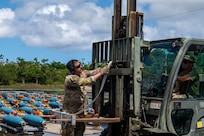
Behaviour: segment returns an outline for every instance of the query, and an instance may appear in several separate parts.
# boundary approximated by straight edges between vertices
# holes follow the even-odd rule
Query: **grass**
[[[13,85],[0,85],[0,89],[2,90],[3,89],[9,90],[7,89],[15,90],[13,89],[22,90],[20,89],[24,90],[28,90],[26,89],[31,90],[44,90],[55,91],[59,91],[57,90],[62,91],[64,90],[64,86],[63,84],[61,85],[48,85],[32,84],[15,84]]]

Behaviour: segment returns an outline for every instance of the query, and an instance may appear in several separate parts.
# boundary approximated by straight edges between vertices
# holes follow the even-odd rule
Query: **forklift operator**
[[[77,117],[85,117],[84,110],[87,110],[83,108],[85,108],[88,106],[88,102],[87,102],[85,86],[87,85],[91,85],[93,83],[102,76],[109,73],[109,68],[106,66],[102,68],[98,68],[94,70],[82,70],[82,67],[79,61],[74,59],[68,62],[67,65],[66,65],[71,74],[66,76],[65,81],[65,90],[63,104],[63,110],[68,113],[73,114],[77,114]],[[61,135],[64,136],[83,136],[83,134],[85,130],[85,123],[81,122],[76,122],[76,127],[74,128],[75,127],[70,125],[72,124],[62,124],[62,130]]]
[[[193,57],[189,55],[185,55],[182,64],[182,70],[180,74],[178,75],[176,85],[174,89],[173,90],[173,98],[194,98],[199,97],[199,76],[197,72],[193,69],[193,64],[194,66],[195,61]]]

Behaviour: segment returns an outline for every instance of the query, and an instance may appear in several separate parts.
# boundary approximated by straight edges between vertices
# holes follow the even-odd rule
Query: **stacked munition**
[[[54,116],[50,114],[50,110],[53,109],[61,109],[62,103],[62,96],[46,94],[47,93],[37,93],[17,92],[1,91],[0,94],[0,126],[2,129],[12,133],[18,134],[22,134],[29,131],[30,133],[31,129],[35,134],[39,132],[43,134],[43,131],[47,121],[48,120]],[[24,129],[29,127],[28,126],[33,128],[32,129],[30,127],[28,131]]]

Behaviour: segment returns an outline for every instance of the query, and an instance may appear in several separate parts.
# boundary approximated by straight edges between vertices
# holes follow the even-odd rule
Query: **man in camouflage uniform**
[[[70,60],[66,65],[68,69],[71,73],[73,75],[70,75],[66,76],[65,81],[65,91],[63,103],[63,110],[67,112],[67,113],[74,114],[84,109],[85,106],[86,108],[87,103],[85,86],[87,85],[91,85],[93,83],[103,75],[108,73],[109,72],[109,68],[107,66],[102,68],[98,68],[94,70],[86,70],[82,71],[82,66],[81,66],[79,61],[77,60]],[[69,125],[65,125],[63,130],[62,131],[62,135],[71,136],[83,136],[83,134],[85,130],[85,123],[78,122],[77,121],[75,129],[73,126]],[[78,115],[79,117],[83,117],[84,116],[84,112],[83,112]]]
[[[194,57],[193,57],[189,55],[185,55],[182,64],[182,71],[177,78],[176,86],[175,87],[173,91],[173,98],[187,98],[185,97],[193,98],[200,97],[199,90],[199,76],[197,72],[193,69],[193,66],[195,62]]]

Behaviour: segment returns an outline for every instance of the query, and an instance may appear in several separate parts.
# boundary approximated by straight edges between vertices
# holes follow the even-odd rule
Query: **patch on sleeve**
[[[76,75],[68,75],[70,76],[66,76],[65,83],[66,84],[79,84],[79,77]]]

